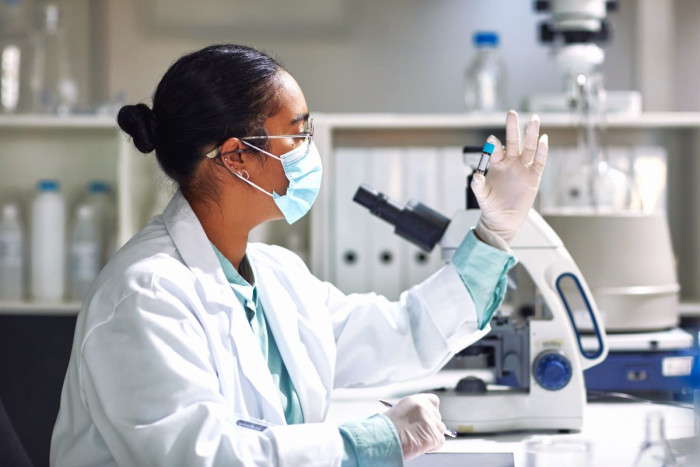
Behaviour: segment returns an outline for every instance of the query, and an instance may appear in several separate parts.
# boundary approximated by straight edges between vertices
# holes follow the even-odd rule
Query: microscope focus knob
[[[533,364],[533,374],[536,381],[539,385],[545,389],[553,391],[560,390],[568,384],[572,376],[572,369],[570,361],[562,354],[556,351],[547,351],[538,355]]]

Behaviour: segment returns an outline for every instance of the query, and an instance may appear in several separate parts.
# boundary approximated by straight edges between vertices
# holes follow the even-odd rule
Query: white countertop
[[[533,432],[520,432],[504,434],[461,436],[455,439],[448,439],[440,452],[468,452],[472,453],[503,452],[513,453],[516,467],[525,466],[524,444],[527,440],[543,437],[587,439],[593,444],[594,467],[631,467],[638,450],[644,438],[645,420],[647,413],[658,410],[664,414],[667,437],[675,451],[685,451],[694,440],[694,418],[692,410],[657,404],[627,403],[588,403],[584,412],[583,429],[579,433],[564,434]],[[335,391],[327,420],[337,423],[365,417],[385,410],[376,399],[380,398],[395,400],[405,395],[432,388],[452,385],[465,373],[446,370],[431,378],[377,388],[357,389],[343,389]]]

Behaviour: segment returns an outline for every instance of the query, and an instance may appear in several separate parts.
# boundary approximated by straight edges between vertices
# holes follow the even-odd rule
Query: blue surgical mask
[[[286,176],[290,182],[285,195],[280,195],[275,192],[269,192],[236,172],[232,171],[233,174],[260,191],[272,197],[288,223],[292,224],[308,213],[319,193],[322,179],[322,165],[320,155],[313,141],[304,143],[281,156],[277,156],[259,148],[242,139],[243,143],[281,162]]]

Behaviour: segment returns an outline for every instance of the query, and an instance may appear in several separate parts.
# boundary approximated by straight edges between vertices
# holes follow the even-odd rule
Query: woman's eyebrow
[[[298,114],[291,122],[291,124],[296,124],[300,122],[305,121],[309,119],[309,113],[307,112],[303,114]]]

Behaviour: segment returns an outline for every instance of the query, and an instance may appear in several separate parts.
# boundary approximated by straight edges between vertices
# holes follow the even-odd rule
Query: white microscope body
[[[465,392],[454,389],[438,392],[442,417],[446,425],[460,433],[483,433],[522,430],[581,430],[586,394],[583,371],[603,361],[607,355],[606,335],[593,298],[577,266],[554,230],[532,209],[511,245],[513,252],[529,274],[550,313],[552,318],[528,318],[529,352],[525,364],[529,365],[529,387],[514,389],[502,386],[474,392]],[[599,349],[592,355],[584,353],[580,336],[573,320],[566,289],[571,290],[573,284],[581,295],[594,324]],[[465,210],[457,213],[452,219],[440,242],[444,259],[449,261],[469,229],[477,223],[480,210]]]

